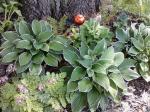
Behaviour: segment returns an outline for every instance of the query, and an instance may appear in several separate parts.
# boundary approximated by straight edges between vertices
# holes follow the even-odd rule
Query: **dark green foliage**
[[[60,59],[58,53],[62,51],[64,47],[64,46],[62,43],[66,44],[64,43],[68,42],[64,40],[63,37],[58,37],[60,36],[55,37],[52,30],[51,26],[45,21],[40,21],[34,20],[32,23],[32,25],[30,25],[24,21],[22,21],[17,24],[16,25],[16,31],[9,31],[5,32],[2,34],[5,40],[3,44],[2,45],[3,50],[1,52],[2,57],[3,55],[3,59],[2,61],[6,63],[13,62],[15,62],[17,69],[17,73],[20,73],[26,71],[29,67],[30,72],[35,72],[36,74],[40,74],[42,70],[42,64],[44,61],[47,65],[52,66],[57,66]]]

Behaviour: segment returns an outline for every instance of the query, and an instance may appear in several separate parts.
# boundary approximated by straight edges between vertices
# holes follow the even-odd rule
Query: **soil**
[[[133,80],[127,84],[129,85],[127,86],[131,86],[135,89],[134,94],[139,96],[145,91],[146,92],[150,90],[150,82],[146,82],[142,77],[135,80]]]

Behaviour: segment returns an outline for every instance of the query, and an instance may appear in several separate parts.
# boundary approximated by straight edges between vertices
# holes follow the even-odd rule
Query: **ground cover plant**
[[[108,9],[106,15],[102,11],[102,20],[100,20],[99,7],[103,8],[103,4],[100,5],[100,0],[90,1],[86,0],[54,1],[50,2],[41,0],[40,2],[36,0],[32,1],[29,0],[21,2],[21,1],[4,0],[0,6],[0,15],[2,15],[2,19],[0,18],[3,27],[1,31],[0,60],[0,112],[98,112],[115,112],[116,110],[120,112],[125,112],[128,110],[133,110],[127,102],[134,106],[134,101],[137,97],[141,101],[146,102],[147,109],[149,107],[143,96],[149,88],[150,75],[149,74],[150,68],[149,64],[150,48],[149,44],[150,34],[150,30],[148,14],[149,10],[147,5],[149,2],[144,0],[134,1],[127,0],[123,1],[117,0],[108,3],[114,5],[112,10]],[[31,10],[31,14],[24,12],[27,7]],[[141,94],[142,97],[138,96],[134,97],[134,94]],[[12,23],[7,26],[5,22],[7,22]],[[68,10],[64,8],[68,6]],[[119,8],[123,6],[123,10]],[[139,112],[138,108],[135,112]],[[130,1],[133,7],[130,6]],[[133,86],[135,90],[133,93]],[[37,10],[36,7],[40,7]],[[137,105],[143,105],[141,103]],[[149,93],[145,94],[148,96]],[[41,15],[41,17],[36,16]]]

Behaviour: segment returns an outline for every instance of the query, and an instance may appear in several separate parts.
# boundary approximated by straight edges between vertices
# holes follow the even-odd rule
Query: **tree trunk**
[[[84,15],[86,18],[87,19],[92,18],[90,17],[95,17],[97,13],[98,11],[99,13],[99,10],[100,0],[70,0],[68,3],[66,14],[71,20],[75,15],[80,14]]]
[[[25,19],[31,22],[34,19],[43,19],[49,16],[50,16],[58,20],[65,14],[70,18],[72,18],[77,14],[83,14],[87,19],[91,17],[94,17],[99,10],[100,0],[20,0],[20,1],[22,4],[22,12]]]
[[[31,22],[34,19],[43,19],[49,16],[51,16],[56,19],[58,19],[64,14],[65,4],[65,0],[20,0],[20,1],[22,4],[22,11],[23,15],[27,21]]]

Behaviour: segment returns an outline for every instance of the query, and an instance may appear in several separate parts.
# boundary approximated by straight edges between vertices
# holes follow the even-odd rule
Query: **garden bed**
[[[93,1],[72,0],[68,2],[54,0],[53,2],[47,1],[27,1],[19,3],[19,0],[4,0],[0,5],[4,10],[0,15],[1,24],[0,25],[0,44],[1,42],[0,51],[0,112],[150,112],[150,78],[149,74],[150,68],[149,64],[150,48],[150,21],[147,15],[147,3],[143,1],[143,5],[139,4],[140,10],[135,12],[132,8],[137,9],[134,2],[130,3],[133,5],[131,8],[127,0],[125,3],[122,1],[115,2],[106,1],[113,7],[109,8],[103,6],[103,1],[101,5],[99,0]],[[33,9],[31,13],[28,12],[29,9]],[[124,10],[119,10],[121,6]],[[23,16],[21,15],[21,11],[23,11]],[[100,9],[101,6],[101,14],[99,13]],[[63,9],[67,8],[66,11]]]

